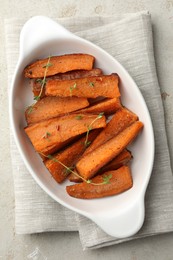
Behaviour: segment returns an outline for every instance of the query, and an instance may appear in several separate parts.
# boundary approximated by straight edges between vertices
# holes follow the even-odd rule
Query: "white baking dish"
[[[143,223],[145,214],[144,205],[144,198],[146,190],[152,170],[154,157],[154,138],[152,125],[149,113],[145,102],[137,86],[126,70],[113,57],[97,46],[83,39],[76,36],[68,31],[60,25],[46,17],[41,16],[37,16],[30,19],[24,26],[21,32],[20,39],[20,53],[18,63],[13,77],[10,95],[10,115],[12,128],[16,143],[22,158],[26,166],[33,177],[43,190],[49,194],[52,198],[64,206],[81,214],[92,220],[109,235],[119,238],[127,237],[136,233],[141,227]],[[67,54],[68,53],[87,53],[96,57],[96,67],[101,67],[106,75],[115,72],[119,74],[121,81],[120,87],[123,104],[133,111],[138,114],[139,118],[144,124],[144,128],[142,132],[130,147],[134,157],[131,165],[134,184],[130,190],[118,195],[100,199],[88,200],[82,200],[73,198],[68,195],[65,190],[66,183],[61,185],[57,184],[51,176],[34,150],[23,129],[26,125],[24,114],[25,108],[33,102],[33,98],[30,89],[26,87],[27,81],[23,76],[23,68],[35,60],[53,55]]]

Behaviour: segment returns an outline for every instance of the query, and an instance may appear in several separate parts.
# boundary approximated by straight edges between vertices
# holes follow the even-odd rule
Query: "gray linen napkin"
[[[141,230],[135,235],[126,239],[117,239],[106,234],[94,223],[88,219],[65,208],[54,201],[36,184],[26,169],[22,161],[18,152],[12,136],[11,137],[11,155],[13,170],[15,197],[15,221],[16,233],[25,234],[49,231],[79,231],[81,241],[83,249],[90,248],[96,248],[116,244],[121,242],[166,232],[173,232],[173,180],[170,165],[170,161],[165,130],[163,107],[156,73],[153,49],[151,18],[147,12],[142,13],[119,15],[112,17],[77,17],[64,19],[55,19],[68,29],[76,34],[89,40],[103,48],[117,59],[129,72],[139,87],[145,99],[149,109],[154,127],[156,147],[155,160],[153,171],[145,199],[146,211],[146,216],[144,224]],[[9,87],[18,56],[19,48],[19,37],[20,31],[24,23],[28,19],[18,19],[14,18],[5,20],[6,38],[6,50],[7,58]]]

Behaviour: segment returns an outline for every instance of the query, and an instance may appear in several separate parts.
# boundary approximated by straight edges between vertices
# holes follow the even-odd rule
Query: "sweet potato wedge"
[[[73,96],[91,98],[95,98],[101,96],[109,98],[115,98],[120,97],[120,94],[118,84],[118,76],[113,74],[111,75],[107,75],[92,77],[87,77],[78,79],[70,80],[49,80],[46,85],[45,90],[45,94],[48,96],[61,96],[66,97]]]
[[[82,182],[82,179],[78,176],[73,173],[72,173],[68,176],[68,180],[71,182],[79,183]],[[75,168],[74,167],[74,172],[77,172]],[[79,176],[79,173],[78,174]]]
[[[91,152],[104,143],[109,140],[123,130],[128,126],[134,122],[138,119],[137,115],[132,112],[124,107],[123,108],[118,110],[114,115],[107,125],[100,133],[89,147],[88,147],[83,155],[85,155]]]
[[[43,78],[45,73],[45,69],[47,65],[47,70],[46,77],[54,75],[58,73],[63,73],[68,71],[79,70],[91,70],[93,67],[94,62],[94,58],[92,55],[86,54],[81,54],[77,53],[79,54],[68,54],[60,56],[55,56],[48,58],[39,60],[31,64],[24,69],[24,76],[27,78]]]
[[[114,98],[110,99],[105,99],[92,105],[93,106],[90,106],[81,110],[82,113],[99,113],[104,111],[104,114],[109,115],[114,113],[119,109],[122,107],[121,103],[119,98]]]
[[[132,158],[132,156],[131,152],[126,149],[124,149],[119,155],[114,158],[111,162],[107,164],[102,168],[99,170],[98,174],[102,174],[107,171],[116,170],[122,166],[127,164]],[[82,179],[78,176],[72,173],[70,174],[68,179],[72,182],[78,182],[76,183],[82,182]]]
[[[113,171],[109,171],[103,174],[104,175],[99,175],[95,177],[92,179],[92,183],[89,183],[89,184],[85,182],[68,186],[66,188],[67,193],[71,196],[77,198],[84,199],[88,199],[101,198],[114,195],[119,194],[129,189],[133,186],[133,182],[130,169],[128,166],[123,166],[117,170]],[[94,183],[99,184],[100,182],[100,185],[93,185]]]
[[[60,143],[56,145],[58,146],[54,146],[54,144],[51,148],[50,146],[48,152],[43,153],[39,153],[40,157],[42,158],[43,162],[47,160],[47,156],[46,158],[47,155],[51,155],[60,151],[64,149],[68,146],[75,142],[76,141],[80,138],[81,138],[82,135],[78,135],[74,137],[72,137],[70,138],[65,141],[64,141]]]
[[[143,123],[139,121],[136,121],[116,136],[111,139],[102,145],[100,146],[92,152],[84,156],[77,162],[76,167],[77,170],[82,177],[87,180],[91,178],[105,165],[115,157],[121,153],[126,147],[129,144],[133,141],[143,127]]]
[[[44,162],[45,165],[53,177],[58,183],[62,183],[67,177],[70,173],[71,172],[58,162],[59,161],[65,165],[67,167],[71,169],[73,169],[75,163],[84,151],[86,148],[84,144],[85,140],[85,136],[72,144],[63,150],[58,153],[53,155],[52,159],[49,159]],[[91,143],[97,135],[99,131],[98,129],[97,129],[90,132],[88,138],[88,139]]]
[[[67,113],[75,111],[88,106],[89,104],[88,100],[85,98],[69,97],[65,98],[61,97],[44,97],[34,104],[32,108],[32,111],[30,111],[30,107],[29,106],[25,112],[25,117],[28,124],[32,124],[40,121],[55,117],[66,114]]]
[[[25,131],[33,145],[35,149],[38,153],[46,155],[51,154],[57,150],[62,147],[62,143],[76,136],[88,131],[88,127],[92,125],[92,129],[100,128],[105,127],[106,123],[105,116],[100,117],[102,118],[97,118],[97,115],[84,115],[79,117],[78,114],[69,115],[46,120],[30,125],[25,128]]]
[[[74,79],[87,77],[92,76],[101,76],[102,74],[102,70],[98,68],[95,68],[91,70],[80,70],[72,71],[64,73],[60,73],[52,76],[46,77],[46,82],[49,82],[47,81],[55,79],[64,80],[69,80]],[[42,82],[42,79],[38,79],[38,78],[36,79],[30,79],[30,84],[32,91],[34,95],[34,96],[38,96],[40,94]],[[45,89],[43,89],[41,97],[45,96]]]
[[[100,169],[99,174],[109,171],[118,169],[119,168],[124,165],[127,165],[132,158],[132,155],[130,151],[126,149],[125,148],[122,152],[111,161],[102,168]]]

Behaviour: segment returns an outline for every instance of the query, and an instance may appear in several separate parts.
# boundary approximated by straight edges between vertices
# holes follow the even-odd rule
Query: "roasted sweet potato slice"
[[[98,68],[95,68],[91,70],[80,70],[72,71],[64,73],[60,73],[53,76],[46,77],[46,82],[49,82],[47,81],[57,79],[62,80],[69,80],[74,79],[87,77],[92,76],[101,76],[102,74],[102,70]],[[34,96],[38,96],[40,94],[42,82],[42,79],[38,78],[36,79],[30,79],[30,83]],[[45,89],[43,89],[41,97],[45,96]]]
[[[76,162],[86,148],[84,142],[85,144],[85,136],[72,144],[63,150],[58,153],[53,155],[52,158],[45,161],[45,165],[53,177],[58,183],[62,183],[67,177],[70,173],[71,172],[58,162],[64,163],[63,164],[70,169],[74,169],[73,168]],[[88,138],[88,139],[91,143],[97,135],[99,131],[99,129],[97,129],[90,132]]]
[[[66,97],[73,96],[91,98],[95,98],[101,96],[109,98],[115,98],[120,97],[120,94],[118,84],[118,76],[113,74],[111,75],[106,75],[94,77],[87,77],[78,79],[70,80],[49,80],[46,85],[45,89],[45,94],[48,96],[61,96]]]
[[[25,117],[28,124],[32,124],[40,121],[55,117],[66,114],[67,113],[75,111],[88,106],[89,104],[88,100],[85,98],[69,97],[65,98],[61,97],[44,97],[34,104],[31,111],[30,110],[30,106],[25,112]]]
[[[131,143],[138,134],[143,127],[143,123],[139,121],[136,121],[116,136],[111,139],[102,145],[100,146],[92,152],[84,156],[77,162],[76,167],[77,170],[82,177],[87,180],[91,178],[105,165],[124,150],[129,143]]]
[[[109,171],[118,169],[119,168],[124,165],[127,165],[132,158],[132,155],[130,151],[126,149],[125,148],[122,152],[111,161],[102,168],[100,169],[99,174]]]
[[[86,54],[68,54],[60,56],[55,56],[37,61],[31,64],[24,69],[24,76],[28,78],[43,78],[45,75],[45,69],[47,65],[47,71],[46,76],[50,76],[54,75],[58,73],[63,73],[68,71],[79,70],[91,70],[93,67],[94,62],[94,58],[92,55]]]
[[[59,151],[63,150],[65,148],[69,145],[70,145],[76,141],[80,138],[81,138],[82,135],[78,135],[74,137],[72,137],[70,138],[65,141],[62,142],[57,144],[56,147],[54,144],[51,148],[50,146],[49,149],[47,152],[43,153],[39,153],[40,157],[42,158],[43,162],[47,160],[47,156],[46,158],[47,155],[51,155],[58,152]]]
[[[130,169],[128,166],[123,166],[117,170],[113,171],[109,171],[101,175],[96,176],[92,179],[92,183],[87,183],[85,182],[68,186],[66,188],[67,193],[71,196],[77,198],[84,199],[88,199],[101,198],[118,194],[123,192],[129,189],[133,186],[133,182]],[[100,185],[93,185],[94,183],[99,184],[100,182]]]
[[[121,103],[119,98],[114,98],[110,99],[105,99],[90,106],[81,110],[82,113],[99,113],[104,111],[104,114],[109,115],[114,113],[119,109],[122,107]]]
[[[138,119],[137,115],[132,112],[124,107],[123,108],[118,110],[114,115],[107,125],[100,133],[93,142],[86,150],[84,154],[85,155],[93,151],[98,147],[106,142],[123,130],[128,126],[134,122]]]
[[[105,116],[100,117],[99,119],[97,115],[82,115],[82,117],[77,114],[70,115],[54,118],[46,120],[30,125],[25,128],[25,131],[32,143],[35,149],[38,153],[47,155],[52,153],[56,151],[60,146],[61,148],[63,143],[72,138],[83,133],[88,131],[88,127],[92,127],[92,129],[100,128],[105,127],[106,123]]]
[[[82,179],[78,176],[73,173],[71,173],[68,178],[69,180],[69,181],[73,182],[78,183],[82,182]],[[74,167],[74,172],[77,172],[75,168]],[[79,175],[78,172],[77,174]]]
[[[114,158],[111,162],[107,164],[102,168],[99,170],[98,174],[102,174],[107,171],[116,170],[122,166],[125,165],[127,165],[130,160],[132,159],[132,155],[131,152],[126,149],[124,149],[119,155]],[[78,176],[72,173],[70,174],[68,179],[72,182],[82,182],[82,179]]]

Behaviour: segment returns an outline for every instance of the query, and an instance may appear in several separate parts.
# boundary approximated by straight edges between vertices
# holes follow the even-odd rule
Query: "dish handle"
[[[31,18],[24,24],[24,25],[21,31],[20,36],[20,54],[23,58],[29,55],[31,52],[33,50],[42,44],[42,43],[47,42],[54,39],[65,39],[71,37],[75,37],[74,35],[62,26],[56,22],[49,18],[45,16],[35,16]]]
[[[144,199],[139,199],[141,200],[138,200],[132,205],[119,214],[115,213],[115,217],[114,214],[107,216],[107,213],[103,216],[97,216],[91,219],[104,231],[104,232],[111,236],[118,238],[126,238],[131,236],[135,234],[139,231],[143,224],[144,220],[144,210],[145,212],[144,205]]]

